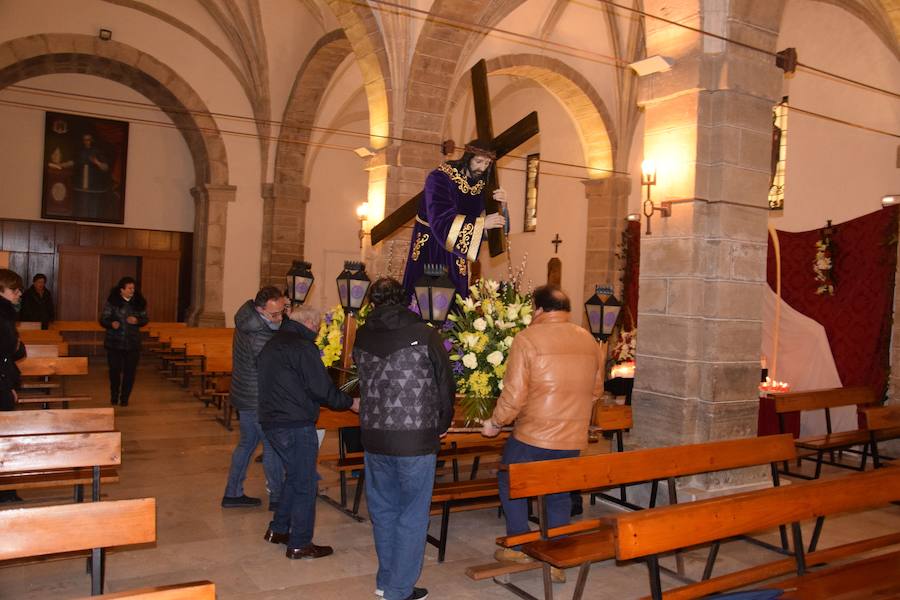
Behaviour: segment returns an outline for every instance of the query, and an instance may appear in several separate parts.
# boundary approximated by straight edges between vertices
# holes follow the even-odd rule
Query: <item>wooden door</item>
[[[109,295],[111,288],[116,286],[122,277],[131,277],[137,280],[141,279],[141,257],[137,256],[109,255],[105,254],[100,256],[100,265],[97,315],[101,311]]]
[[[100,258],[98,254],[74,252],[70,253],[61,251],[59,257],[58,289],[53,291],[57,294],[58,309],[56,317],[60,320],[77,320],[93,321],[98,319],[99,292]]]
[[[173,322],[177,320],[177,306],[179,283],[179,260],[177,256],[169,258],[147,256],[142,259],[141,291],[148,303],[148,316],[152,321]]]

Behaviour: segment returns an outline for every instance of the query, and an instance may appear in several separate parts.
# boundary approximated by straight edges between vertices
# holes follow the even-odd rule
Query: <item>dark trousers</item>
[[[528,519],[528,500],[524,498],[512,500],[509,496],[509,472],[505,470],[498,472],[499,495],[506,519],[507,535],[516,535],[530,530]],[[511,436],[507,441],[503,452],[502,463],[507,465],[511,464],[578,457],[580,450],[553,450],[536,447],[519,441]],[[548,523],[548,528],[558,527],[570,523],[571,501],[569,493],[545,495]]]
[[[109,370],[110,391],[112,403],[120,403],[127,406],[133,386],[140,355],[140,349],[124,350],[107,349],[107,355]]]
[[[269,429],[265,431],[265,436],[283,464],[285,477],[277,509],[270,524],[270,529],[277,533],[290,533],[288,548],[301,548],[312,543],[316,512],[318,437],[314,425],[297,427]]]

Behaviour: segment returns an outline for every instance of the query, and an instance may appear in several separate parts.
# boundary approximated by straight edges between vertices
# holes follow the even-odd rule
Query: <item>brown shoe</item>
[[[503,562],[526,563],[534,562],[534,559],[527,555],[523,552],[515,550],[511,548],[500,548],[494,552],[494,557],[496,561]]]
[[[288,547],[286,554],[287,558],[292,559],[314,559],[324,557],[333,554],[333,548],[329,546],[318,546],[314,544],[309,544],[300,548],[292,548]]]
[[[289,533],[277,533],[268,528],[264,536],[264,540],[271,543],[276,544],[288,544],[289,540]]]

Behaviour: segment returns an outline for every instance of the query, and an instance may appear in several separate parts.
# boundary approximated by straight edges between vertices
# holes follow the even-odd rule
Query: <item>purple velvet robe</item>
[[[471,262],[477,259],[484,231],[484,206],[482,191],[485,184],[480,180],[473,185],[451,165],[444,163],[427,176],[424,192],[424,200],[419,207],[413,230],[403,283],[406,290],[413,294],[415,284],[423,273],[425,264],[437,264],[445,266],[449,277],[462,297],[468,297],[468,278]]]

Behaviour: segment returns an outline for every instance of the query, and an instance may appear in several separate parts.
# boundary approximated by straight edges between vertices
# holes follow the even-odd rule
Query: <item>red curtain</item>
[[[889,370],[889,357],[893,307],[894,284],[897,262],[898,207],[891,207],[836,225],[832,239],[834,244],[833,273],[835,296],[818,295],[813,266],[816,253],[815,243],[821,238],[821,229],[795,233],[778,231],[781,261],[781,296],[792,307],[823,325],[826,331],[843,386],[868,386],[880,396],[885,392]],[[768,246],[767,279],[772,289],[776,290],[776,269],[773,243],[770,237]]]
[[[625,240],[628,248],[626,258],[623,277],[623,315],[621,319],[623,330],[628,331],[637,327],[639,286],[640,245],[641,233],[641,223],[628,221],[626,225]]]

